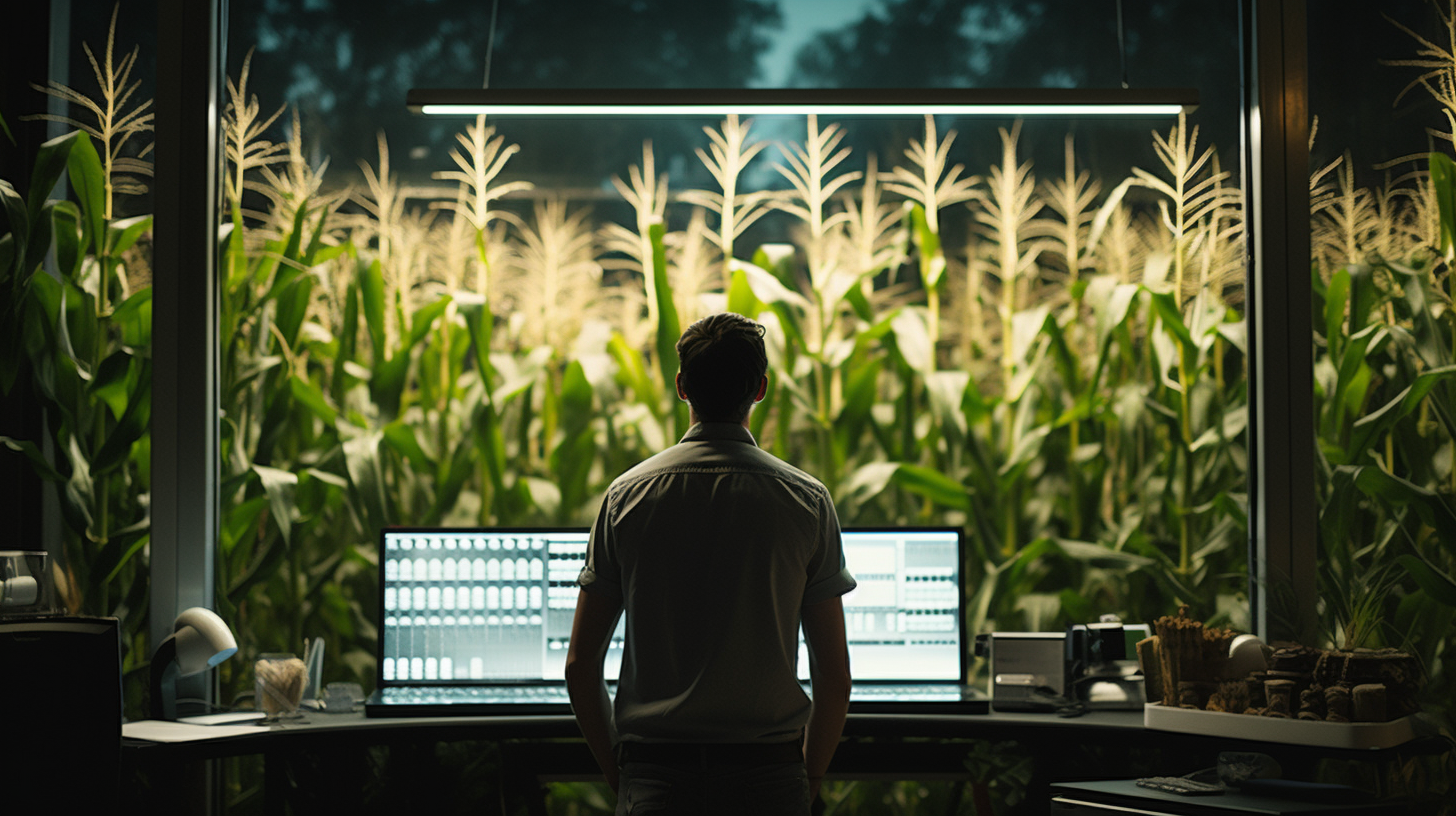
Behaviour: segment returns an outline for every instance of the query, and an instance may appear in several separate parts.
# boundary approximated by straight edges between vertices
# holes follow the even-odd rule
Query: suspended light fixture
[[[526,117],[637,117],[641,116],[806,115],[853,117],[883,117],[932,115],[1022,117],[1063,117],[1108,116],[1124,118],[1176,116],[1197,106],[1197,91],[1190,89],[1076,89],[1054,88],[1018,89],[474,89],[411,89],[406,104],[415,113],[444,116],[475,115]]]

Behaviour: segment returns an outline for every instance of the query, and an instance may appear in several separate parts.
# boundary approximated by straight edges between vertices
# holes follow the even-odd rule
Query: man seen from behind
[[[841,596],[856,586],[844,563],[837,517],[828,490],[817,480],[760,449],[748,429],[748,412],[767,392],[767,363],[762,326],[740,315],[725,313],[704,318],[686,329],[678,343],[677,393],[690,405],[691,426],[680,442],[625,472],[611,484],[592,530],[567,659],[566,679],[575,715],[593,755],[618,796],[617,814],[737,814],[803,816],[808,812],[842,732],[848,704],[850,676]],[[625,643],[615,702],[608,699],[602,664],[619,617],[625,611]],[[801,688],[796,668],[800,622],[809,648],[812,701]]]

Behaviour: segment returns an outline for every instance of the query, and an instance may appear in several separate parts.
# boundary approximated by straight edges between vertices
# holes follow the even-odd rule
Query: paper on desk
[[[122,724],[122,737],[159,742],[184,742],[269,732],[269,727],[245,725],[194,725],[176,722],[152,720],[144,720]]]
[[[265,713],[260,711],[235,711],[196,716],[180,717],[177,722],[189,724],[211,726],[229,724],[237,724],[264,719]]]

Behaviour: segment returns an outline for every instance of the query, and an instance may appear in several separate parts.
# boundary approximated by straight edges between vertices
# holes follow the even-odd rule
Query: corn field
[[[730,116],[705,126],[697,156],[716,184],[681,190],[660,169],[650,141],[624,155],[613,185],[635,216],[617,224],[511,173],[510,122],[465,121],[439,180],[450,192],[421,199],[392,173],[386,134],[356,187],[332,186],[324,164],[307,161],[298,116],[264,107],[248,88],[248,64],[228,84],[220,242],[222,399],[218,611],[238,635],[242,656],[220,666],[225,702],[250,690],[254,654],[301,649],[305,637],[327,640],[325,680],[374,681],[376,536],[383,525],[588,525],[610,480],[683,434],[688,414],[672,390],[675,339],[692,320],[726,308],[767,326],[770,393],[749,419],[761,446],[825,481],[845,526],[949,524],[966,528],[971,631],[1053,630],[1109,613],[1143,623],[1188,603],[1201,620],[1248,626],[1248,391],[1241,190],[1184,116],[1148,133],[1148,161],[1114,184],[1090,177],[1069,135],[1060,168],[1034,168],[1023,156],[1018,123],[963,134],[930,116],[898,155],[862,155],[844,146],[846,128],[808,115],[793,141],[757,141],[753,121]],[[1381,189],[1356,188],[1349,155],[1311,176],[1322,633],[1328,644],[1405,646],[1425,661],[1435,702],[1456,694],[1448,636],[1456,617],[1451,541],[1456,535],[1456,397],[1451,267],[1456,219],[1456,163],[1440,152],[1414,159]],[[0,182],[8,229],[0,239],[0,285],[6,290],[0,387],[46,406],[54,458],[34,440],[2,439],[57,485],[66,526],[58,592],[69,609],[123,618],[130,704],[146,661],[150,366],[149,217],[113,219],[113,197],[145,192],[149,104],[132,99],[135,52],[117,61],[110,40],[97,67],[100,103],[62,85],[47,89],[84,109],[72,132],[42,149],[28,193]],[[949,161],[955,141],[996,139],[1000,161],[972,169]],[[1436,89],[1456,79],[1450,45],[1416,61]],[[743,236],[761,219],[781,223],[792,242],[749,246]],[[745,170],[768,164],[782,184],[749,190]],[[71,198],[46,199],[64,173]]]

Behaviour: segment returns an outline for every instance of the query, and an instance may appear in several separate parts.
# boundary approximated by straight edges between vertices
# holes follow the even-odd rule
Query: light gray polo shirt
[[[796,676],[800,608],[852,591],[856,583],[844,565],[840,531],[832,500],[821,482],[760,449],[746,428],[733,423],[698,423],[678,443],[629,470],[611,484],[592,530],[586,565],[578,581],[584,589],[621,600],[626,611],[624,655],[615,702],[616,730],[623,741],[776,742],[794,739],[807,722],[811,705]]]

